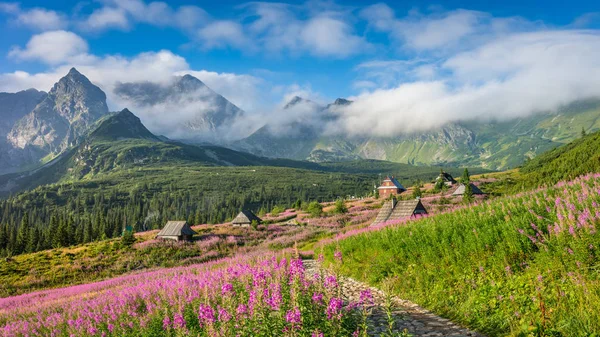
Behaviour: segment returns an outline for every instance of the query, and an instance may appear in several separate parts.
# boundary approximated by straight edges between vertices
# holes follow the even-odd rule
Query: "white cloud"
[[[95,31],[100,30],[111,28],[116,28],[124,30],[129,29],[129,24],[127,16],[125,11],[119,8],[104,7],[94,11],[89,17],[88,17],[86,21],[80,24],[80,27],[85,30],[91,30]]]
[[[309,20],[302,29],[301,38],[307,49],[313,54],[319,56],[323,56],[346,57],[359,52],[364,52],[364,48],[368,48],[368,43],[361,37],[352,34],[352,27],[347,23],[335,18],[323,16],[319,16]]]
[[[87,42],[79,36],[71,32],[61,30],[56,31],[50,31],[35,35],[31,38],[24,49],[17,47],[13,48],[9,53],[9,57],[15,58],[19,60],[37,60],[54,65],[71,61],[78,58],[86,57],[88,46]]]
[[[21,25],[26,26],[32,29],[44,31],[62,29],[66,28],[68,24],[68,20],[63,14],[56,11],[42,8],[35,8],[24,10],[16,3],[0,3],[0,12],[4,12],[12,15],[15,23]]]
[[[78,25],[85,30],[103,30],[112,28],[126,30],[136,23],[144,23],[154,25],[161,27],[174,27],[186,30],[190,30],[196,27],[203,25],[208,19],[208,15],[202,8],[190,5],[182,6],[175,8],[165,2],[159,1],[146,2],[142,0],[102,0],[102,7],[93,11],[88,18],[84,20]]]
[[[442,126],[448,123],[469,120],[505,120],[558,109],[562,106],[578,100],[600,97],[600,59],[596,58],[600,51],[600,33],[596,31],[541,31],[532,33],[517,33],[488,42],[477,48],[451,56],[441,66],[441,73],[436,80],[407,82],[390,89],[379,89],[354,97],[355,103],[344,110],[341,125],[335,131],[358,135],[392,136],[408,132],[417,132]]]
[[[202,28],[198,32],[198,36],[203,42],[203,47],[208,49],[217,48],[224,48],[230,46],[239,49],[244,49],[252,47],[251,41],[246,37],[242,25],[236,22],[227,20],[215,21]]]
[[[265,3],[258,2],[245,4],[241,8],[247,11],[240,22],[230,20],[216,21],[200,29],[198,36],[204,48],[222,48],[227,46],[246,51],[263,50],[267,53],[279,53],[286,52],[293,55],[306,54],[321,57],[345,58],[369,50],[371,46],[363,37],[356,34],[350,22],[353,16],[351,12],[329,3],[313,3],[309,2],[301,6],[296,6],[279,3]]]
[[[425,14],[417,10],[411,10],[406,17],[397,17],[393,10],[385,4],[381,3],[366,7],[360,12],[360,16],[368,22],[369,26],[376,31],[387,32],[399,48],[416,52],[428,52],[437,54],[450,53],[475,47],[485,42],[496,38],[501,35],[535,30],[540,28],[541,22],[532,22],[519,17],[495,17],[485,12],[461,9],[449,11],[435,11]]]

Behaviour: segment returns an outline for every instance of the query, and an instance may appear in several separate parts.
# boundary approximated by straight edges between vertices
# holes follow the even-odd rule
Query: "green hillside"
[[[600,179],[596,177],[579,178],[573,183],[499,199],[401,225],[337,240],[324,249],[329,260],[335,265],[334,251],[341,251],[344,262],[340,267],[343,274],[392,291],[401,298],[410,300],[441,315],[491,336],[595,336],[595,332],[600,331],[600,287],[598,270],[600,239],[596,232],[598,220],[594,215],[600,200]]]
[[[537,186],[545,184],[553,184],[561,180],[572,179],[583,174],[594,172],[600,172],[600,132],[595,132],[578,139],[566,145],[552,150],[540,155],[527,163],[521,168],[522,178],[531,186]]]
[[[184,219],[192,223],[219,223],[232,218],[242,209],[270,211],[274,206],[290,206],[298,201],[330,201],[342,197],[370,195],[383,174],[393,174],[408,187],[418,180],[429,181],[439,174],[440,167],[419,167],[382,161],[363,160],[350,162],[321,164],[283,159],[270,159],[215,146],[197,146],[164,140],[155,136],[146,129],[137,117],[126,109],[101,119],[79,144],[35,171],[0,177],[3,186],[0,190],[7,198],[0,202],[0,255],[16,254],[119,236],[124,225],[131,225],[137,231],[159,228],[168,220]],[[24,220],[31,229],[26,232],[19,232]],[[451,173],[458,175],[461,170],[453,169]]]

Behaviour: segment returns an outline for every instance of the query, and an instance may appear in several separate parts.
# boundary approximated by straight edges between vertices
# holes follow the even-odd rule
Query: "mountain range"
[[[505,121],[480,122],[476,121],[447,124],[441,128],[425,132],[401,135],[396,137],[353,137],[328,133],[325,125],[335,123],[339,116],[339,109],[353,103],[349,100],[339,99],[325,106],[319,106],[311,102],[295,96],[282,110],[289,110],[300,104],[308,104],[317,107],[317,121],[293,120],[288,126],[288,132],[276,131],[282,127],[266,124],[248,137],[232,144],[234,148],[259,155],[317,162],[330,162],[361,159],[373,159],[418,165],[434,165],[460,167],[471,166],[497,170],[515,167],[543,152],[569,142],[578,137],[583,129],[588,132],[600,129],[600,100],[576,102],[565,106],[555,112],[539,113],[531,116]]]
[[[95,127],[96,123],[110,114],[105,93],[73,67],[67,75],[60,79],[48,93],[31,89],[15,93],[0,93],[0,174],[31,170],[50,162],[61,154],[80,143],[82,137]],[[121,103],[136,108],[152,108],[165,115],[176,109],[187,109],[186,119],[174,121],[173,127],[189,134],[190,138],[204,141],[213,137],[218,129],[231,123],[237,118],[243,115],[243,111],[194,77],[189,75],[174,77],[169,83],[163,84],[143,82],[118,83],[113,91]]]
[[[113,92],[120,102],[129,108],[166,114],[176,111],[171,127],[177,130],[174,135],[185,135],[182,139],[216,144],[221,153],[235,154],[254,163],[267,163],[266,158],[278,158],[319,163],[374,159],[414,165],[434,165],[450,167],[469,166],[490,169],[504,169],[517,166],[541,153],[577,138],[583,129],[588,132],[600,129],[600,101],[594,100],[572,103],[553,113],[540,113],[527,117],[501,122],[465,122],[448,124],[436,130],[393,137],[352,137],[328,132],[328,127],[337,123],[342,116],[343,108],[354,103],[342,97],[329,104],[322,105],[300,97],[294,97],[283,106],[277,120],[269,120],[246,138],[231,142],[218,138],[219,133],[247,113],[191,75],[179,76],[166,83],[138,82],[117,83]],[[102,122],[116,115],[109,112],[104,92],[73,68],[46,93],[32,89],[14,93],[0,93],[0,173],[28,171],[53,163],[61,155],[79,146],[92,130],[98,130]],[[175,142],[151,132],[132,114],[126,119],[128,109],[119,113],[129,128],[138,128],[136,139],[172,146]],[[224,164],[237,162],[228,156],[228,160],[216,159],[208,162]],[[108,127],[104,135],[115,130]],[[157,128],[149,121],[150,130]],[[186,144],[177,143],[182,149]]]

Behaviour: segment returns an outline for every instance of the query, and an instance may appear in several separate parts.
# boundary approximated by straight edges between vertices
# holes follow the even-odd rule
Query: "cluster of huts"
[[[397,201],[395,197],[406,191],[407,191],[394,176],[387,176],[378,188],[379,196],[385,198],[390,198],[390,200],[386,201],[373,224],[374,225],[396,220],[427,214],[427,212],[420,199],[411,200]],[[193,235],[198,234],[189,225],[186,221],[168,221],[162,230],[157,234],[157,238],[168,240],[181,241],[192,241]],[[263,221],[250,210],[242,210],[232,221],[233,227],[250,227],[253,223],[260,224]],[[448,172],[441,172],[436,181],[442,180],[448,186],[458,186],[451,196],[462,196],[465,192],[465,184],[459,184]],[[478,195],[485,194],[475,185],[470,183],[474,195]]]
[[[168,221],[162,230],[157,234],[157,238],[166,240],[181,241],[192,241],[194,235],[199,233],[194,231],[186,221]],[[248,210],[242,210],[234,219],[231,224],[235,227],[250,227],[254,221],[258,224],[262,223],[262,220],[252,212]]]
[[[407,191],[398,181],[394,176],[387,176],[378,188],[379,196],[385,198],[390,198],[390,200],[386,201],[372,225],[377,225],[387,222],[429,214],[419,198],[414,200],[397,201],[395,197]],[[450,187],[458,185],[451,196],[460,196],[464,195],[466,189],[465,184],[459,184],[449,173],[442,171],[435,181],[442,181],[445,185]],[[482,195],[484,194],[474,183],[469,183],[474,195]]]

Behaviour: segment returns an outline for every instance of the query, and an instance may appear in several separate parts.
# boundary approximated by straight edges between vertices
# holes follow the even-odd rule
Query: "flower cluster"
[[[169,336],[192,334],[214,336],[266,336],[292,334],[322,336],[349,336],[357,327],[355,313],[350,310],[344,310],[345,303],[338,297],[341,291],[335,277],[321,278],[306,277],[303,261],[248,256],[243,258],[227,259],[204,264],[137,274],[88,285],[39,292],[0,300],[0,334],[7,337],[15,336],[107,336],[138,335]]]

